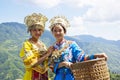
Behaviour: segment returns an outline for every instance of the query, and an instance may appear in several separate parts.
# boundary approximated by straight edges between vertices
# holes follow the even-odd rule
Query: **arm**
[[[108,57],[107,56],[105,53],[97,53],[99,54],[89,55],[91,56],[86,55],[84,58],[84,61],[93,59],[100,58],[105,58],[106,61]]]
[[[64,61],[60,63],[59,64],[58,68],[63,67],[70,68],[71,64],[74,64],[71,62]]]
[[[85,54],[84,51],[82,51],[76,43],[74,43],[73,50],[74,51],[72,51],[74,56],[77,61],[81,62],[82,61],[94,59],[99,58],[105,58],[106,61],[107,59],[107,55],[104,53],[100,53],[92,55],[90,55],[90,56]]]
[[[34,53],[38,51],[33,50],[35,51],[31,50],[32,45],[30,44],[32,43],[30,43],[27,41],[26,40],[23,44],[23,46],[20,52],[20,56],[23,60],[24,63],[27,68],[33,67],[37,65],[38,64],[39,64],[45,60],[51,53],[52,49],[50,49],[52,48],[48,49],[48,53],[46,53],[46,55],[39,59],[36,58],[38,57],[34,57],[33,53],[34,51]],[[31,63],[31,60],[35,62]],[[34,58],[31,58],[32,57]]]
[[[31,67],[30,63],[31,65],[30,58],[31,54],[33,57],[31,49],[32,46],[28,41],[27,39],[23,44],[23,45],[20,51],[20,56],[23,61],[26,68],[30,68]]]
[[[54,73],[56,73],[57,69],[63,67],[70,68],[71,67],[71,63],[72,65],[73,63],[65,61],[61,62],[60,63],[58,62],[54,64]]]
[[[33,64],[33,67],[40,64],[45,60],[47,59],[45,58],[48,58],[51,54],[53,50],[53,49],[52,45],[51,48],[50,46],[48,50],[45,54],[45,55],[39,58],[37,63]]]
[[[72,53],[74,60],[72,62],[65,61],[58,63],[56,64],[58,64],[57,67],[57,68],[64,67],[70,68],[72,66],[70,65],[74,63],[71,63],[74,62],[79,61],[77,62],[85,60],[84,59],[84,55],[85,57],[84,51],[81,49],[80,48],[75,42],[72,42],[72,44],[70,44],[70,53]]]
[[[79,62],[84,61],[84,57],[86,56],[83,50],[78,46],[76,42],[73,42],[71,46],[72,53],[74,60],[75,63],[76,61]]]

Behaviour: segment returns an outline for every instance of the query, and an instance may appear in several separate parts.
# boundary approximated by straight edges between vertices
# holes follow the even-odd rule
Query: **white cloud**
[[[18,1],[24,4],[26,4],[40,7],[45,8],[52,8],[60,4],[61,2],[61,0],[16,0],[18,3]]]
[[[93,7],[89,8],[89,9],[85,15],[84,13],[84,17],[86,20],[93,21],[105,21],[109,22],[116,21],[120,20],[120,14],[119,16],[120,12],[120,9],[119,11],[120,5],[120,1],[118,0],[98,0],[94,1],[94,4],[90,5]]]
[[[100,36],[109,39],[120,39],[120,37],[117,35],[120,35],[120,31],[119,33],[120,27],[120,9],[120,0],[63,0],[65,1],[59,0],[17,0],[25,4],[27,3],[27,4],[31,6],[31,5],[37,7],[38,9],[38,6],[42,9],[46,8],[46,10],[51,11],[53,8],[53,11],[52,12],[48,12],[48,16],[50,16],[50,13],[54,16],[54,14],[68,14],[64,16],[66,16],[71,18],[72,17],[71,21],[70,19],[71,26],[72,27],[68,28],[68,32],[67,35],[73,35],[88,34],[96,36]]]
[[[64,2],[62,2],[66,5],[70,5],[68,6],[75,7],[82,8],[86,6],[89,6],[93,4],[95,0],[64,0]]]
[[[120,7],[120,0],[64,0],[66,1],[62,2],[64,5],[68,5],[72,7],[81,8],[85,9],[83,8],[87,7],[88,9],[89,10],[85,13],[84,14],[84,19],[88,20],[89,21],[111,21],[109,22],[113,21],[117,21],[120,20],[120,14],[119,16],[120,12],[120,9],[119,11]]]
[[[84,14],[84,19],[88,20],[89,21],[115,21],[120,20],[120,14],[119,16],[120,12],[120,9],[119,11],[120,7],[120,0],[63,0],[65,1],[59,0],[17,0],[15,1],[23,2],[25,4],[31,4],[35,6],[39,6],[39,7],[51,9],[59,5],[59,6],[64,5],[72,7],[81,8],[85,9],[83,8],[87,7],[88,9],[89,10],[85,13]]]
[[[88,11],[85,12],[83,16],[79,15],[81,16],[75,16],[77,17],[74,16],[72,21],[71,22],[72,27],[71,28],[69,31],[69,35],[75,35],[86,34],[102,37],[106,39],[118,40],[119,39],[120,41],[120,37],[117,35],[120,35],[120,31],[119,33],[120,27],[120,14],[119,16],[120,12],[120,0],[74,0],[77,2],[72,3],[71,1],[71,4],[79,8],[83,8],[83,10],[86,5],[88,7]],[[75,3],[77,4],[74,4]],[[71,32],[73,33],[70,33]]]
[[[74,16],[71,22],[72,24],[77,25],[83,25],[83,18],[79,16],[79,17]]]
[[[74,35],[87,34],[86,28],[85,28],[82,17],[72,17],[74,18],[70,21],[71,25],[71,26],[68,30],[67,35],[72,36]]]
[[[30,1],[36,5],[47,8],[51,8],[57,6],[60,2],[60,0],[28,0]]]

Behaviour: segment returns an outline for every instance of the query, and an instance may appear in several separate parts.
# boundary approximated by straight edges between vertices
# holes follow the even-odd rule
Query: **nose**
[[[58,32],[57,30],[56,34],[60,34],[59,30]]]
[[[38,35],[42,34],[42,31],[37,30],[36,33]]]
[[[40,33],[40,31],[38,30],[35,32]]]

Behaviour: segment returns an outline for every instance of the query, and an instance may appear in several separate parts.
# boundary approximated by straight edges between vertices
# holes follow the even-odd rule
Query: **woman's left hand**
[[[93,55],[96,57],[94,58],[105,58],[106,61],[108,58],[106,54],[104,53],[100,53],[98,54]]]

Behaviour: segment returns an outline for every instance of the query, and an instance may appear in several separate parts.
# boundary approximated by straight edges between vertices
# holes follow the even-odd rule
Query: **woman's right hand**
[[[62,67],[70,68],[73,63],[71,62],[64,61],[59,64],[59,68]]]

